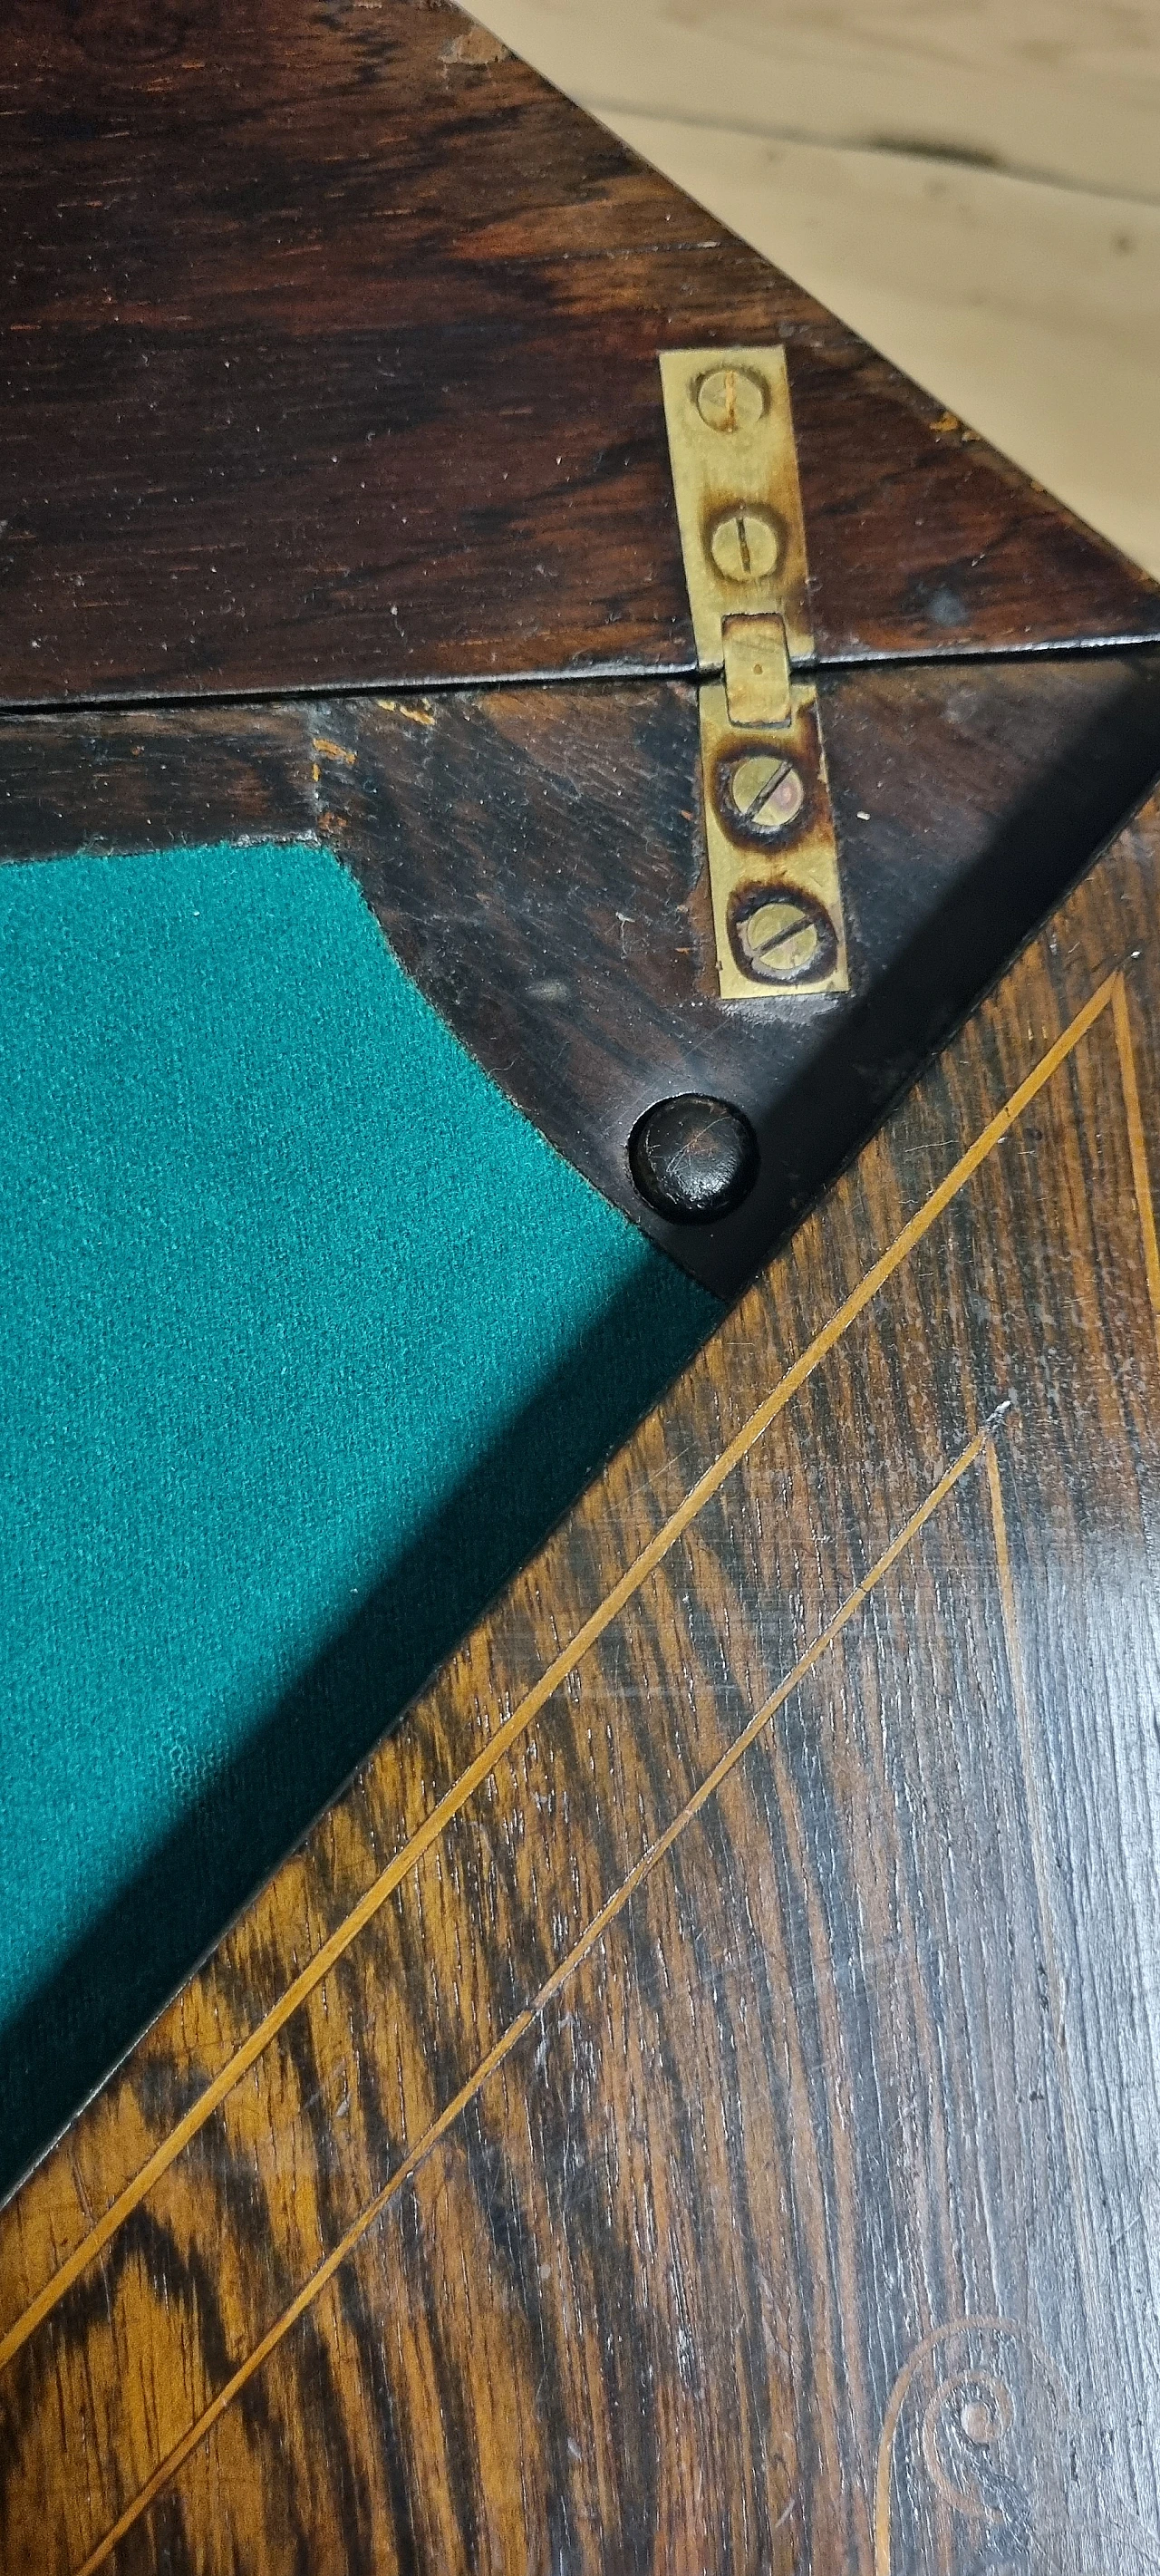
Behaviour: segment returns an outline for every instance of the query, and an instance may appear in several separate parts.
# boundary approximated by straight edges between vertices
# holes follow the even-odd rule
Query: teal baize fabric
[[[243,845],[0,868],[0,1166],[5,1243],[0,1386],[0,2178],[10,2181],[97,2079],[710,1328],[720,1311],[562,1162],[472,1062],[394,962],[352,879],[319,848]]]

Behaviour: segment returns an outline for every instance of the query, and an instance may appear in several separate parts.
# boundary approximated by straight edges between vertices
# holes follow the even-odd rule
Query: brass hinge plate
[[[743,1000],[848,989],[838,858],[816,690],[805,670],[813,655],[805,540],[785,352],[778,348],[666,351],[660,361],[677,510],[701,681],[700,726],[706,827],[720,989],[724,998]]]

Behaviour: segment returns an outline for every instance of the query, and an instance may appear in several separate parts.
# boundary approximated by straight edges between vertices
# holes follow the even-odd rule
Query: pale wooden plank
[[[654,160],[1016,461],[1153,572],[1160,568],[1160,208],[1035,185],[989,172],[809,145],[778,145],[636,117],[617,120],[624,137]]]
[[[861,144],[930,144],[1064,181],[1160,200],[1160,9],[1154,0],[958,0],[827,0],[827,6],[802,7],[799,0],[636,0],[629,10],[618,0],[486,0],[474,13],[561,86],[601,113],[647,113],[735,126],[765,135]]]
[[[606,0],[483,0],[487,24],[765,253],[1151,571],[1160,573],[1160,8],[983,6],[971,12],[848,0],[803,19],[776,0],[641,0],[631,15]],[[979,152],[1057,174],[1050,182],[943,156]],[[906,136],[913,149],[884,149],[882,135]]]

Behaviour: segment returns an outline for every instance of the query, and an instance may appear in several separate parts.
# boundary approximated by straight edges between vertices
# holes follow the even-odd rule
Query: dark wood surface
[[[723,1297],[737,1291],[1150,784],[1160,746],[1160,655],[1139,652],[827,674],[821,704],[840,850],[851,972],[850,995],[727,1004],[718,997],[707,891],[694,691],[680,682],[574,684],[252,707],[0,719],[0,845],[9,860],[88,848],[124,851],[241,834],[324,838],[358,878],[397,955],[477,1058],[572,1162],[683,1265]],[[636,1120],[658,1099],[693,1091],[729,1099],[753,1123],[762,1156],[757,1187],[741,1209],[711,1226],[666,1224],[635,1191],[627,1151]]]
[[[1160,2357],[1152,2253],[1160,2110],[1155,2033],[1160,1260],[1151,1199],[1160,1115],[1160,805],[1130,826],[736,1309],[705,1353],[0,2215],[0,2569],[12,2576],[426,2576],[426,2571],[904,2576],[1129,2576],[1160,2563]],[[399,956],[484,1064],[591,1177],[710,1283],[731,1294],[1143,791],[1157,761],[1157,656],[1027,649],[1160,639],[1158,590],[680,195],[437,0],[13,0],[0,33],[5,386],[0,425],[0,702],[160,701],[142,711],[9,714],[0,725],[4,857],[251,836],[324,838],[357,876]],[[853,964],[850,1000],[725,1008],[713,990],[689,627],[655,360],[660,347],[779,338],[787,346],[821,662],[820,692]],[[738,1217],[694,1235],[662,1227],[633,1194],[624,1149],[642,1107],[683,1088],[734,1097],[761,1136],[761,1187]]]
[[[568,1156],[687,1269],[723,1297],[735,1294],[1146,789],[1160,760],[1160,655],[880,669],[827,674],[819,698],[838,837],[851,988],[848,994],[728,1003],[719,998],[707,883],[694,691],[678,683],[457,693],[419,705],[333,704],[318,723],[336,747],[319,758],[335,844],[359,879],[397,954],[475,1055]],[[736,1212],[707,1226],[666,1223],[634,1191],[626,1147],[637,1120],[657,1099],[686,1092],[726,1099],[752,1122],[761,1156],[757,1185]]]
[[[693,1367],[0,2218],[0,2452],[5,2576],[389,2576],[389,2570],[841,2570],[848,2576],[1042,2568],[1057,2576],[1136,2576],[1160,2556],[1160,2345],[1153,2273],[1160,2095],[1156,2042],[1160,1261],[1154,1217],[1160,1110],[1160,805],[1127,830],[722,1328]]]
[[[16,703],[371,685],[546,671],[690,671],[692,648],[656,362],[663,347],[785,340],[799,450],[817,649],[824,659],[1160,636],[1160,591],[712,219],[449,7],[399,0],[9,0],[0,29],[0,313],[5,363],[0,428],[0,701]]]

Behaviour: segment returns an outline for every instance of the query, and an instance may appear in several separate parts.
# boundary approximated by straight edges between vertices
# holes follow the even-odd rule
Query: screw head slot
[[[697,390],[697,409],[707,426],[726,434],[755,427],[765,413],[767,399],[766,387],[760,376],[752,370],[730,366],[713,369],[703,377]]]
[[[773,987],[791,987],[806,981],[821,981],[832,972],[837,956],[837,939],[832,921],[821,902],[800,888],[768,886],[741,891],[730,908],[729,937],[737,963],[744,974]]]
[[[709,535],[709,553],[717,571],[722,578],[741,587],[766,581],[775,571],[782,552],[781,534],[776,521],[768,510],[748,501],[738,501],[718,518]]]
[[[751,831],[771,835],[785,829],[800,814],[806,798],[802,776],[792,763],[776,751],[760,751],[745,756],[729,769],[725,783],[727,799],[734,816]]]

